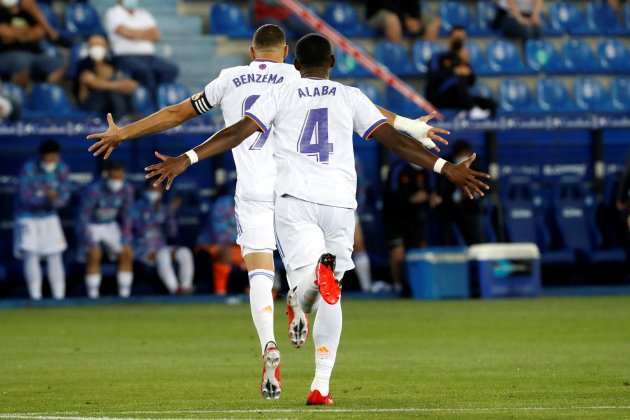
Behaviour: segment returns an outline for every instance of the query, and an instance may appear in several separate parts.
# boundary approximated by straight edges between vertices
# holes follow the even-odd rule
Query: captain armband
[[[209,111],[212,107],[209,102],[204,91],[197,93],[190,98],[192,105],[196,112],[200,115],[205,113]]]

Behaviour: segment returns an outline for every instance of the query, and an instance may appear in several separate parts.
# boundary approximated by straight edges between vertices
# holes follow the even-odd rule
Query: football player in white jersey
[[[356,180],[353,146],[353,130],[366,139],[375,138],[386,147],[408,161],[443,174],[451,181],[460,186],[471,199],[474,192],[482,196],[488,186],[479,179],[490,175],[471,170],[469,166],[476,158],[475,154],[457,166],[437,157],[393,128],[374,105],[360,90],[327,79],[335,60],[329,40],[317,34],[309,34],[297,42],[295,65],[303,78],[273,87],[260,97],[239,122],[222,130],[200,145],[177,157],[170,157],[155,153],[162,162],[145,168],[148,178],[156,178],[155,185],[166,181],[168,190],[176,176],[198,161],[219,154],[237,146],[254,134],[272,131],[278,172],[275,185],[275,221],[278,250],[287,269],[289,284],[301,309],[306,313],[317,310],[313,333],[315,347],[316,372],[307,401],[310,405],[332,404],[329,382],[341,334],[342,318],[340,303],[341,280],[345,271],[353,267],[352,258]]]
[[[279,379],[279,352],[275,343],[273,324],[273,301],[272,290],[274,274],[273,251],[277,248],[274,227],[273,189],[276,176],[276,164],[273,158],[274,142],[269,140],[272,130],[253,134],[242,144],[232,150],[237,170],[237,184],[235,200],[236,216],[240,232],[236,242],[241,246],[244,259],[249,273],[251,313],[259,336],[264,362],[261,392],[265,398],[276,399],[280,396],[281,386]],[[108,113],[109,128],[106,132],[88,135],[88,139],[98,139],[89,149],[95,156],[104,155],[105,160],[122,141],[129,140],[171,128],[208,111],[213,107],[220,106],[227,126],[237,123],[264,92],[272,87],[300,79],[300,75],[293,65],[283,63],[288,51],[284,32],[277,25],[263,25],[255,32],[250,50],[252,61],[248,66],[239,66],[223,70],[218,77],[207,85],[204,90],[179,104],[163,109],[148,117],[120,129]],[[408,132],[427,147],[438,149],[431,139],[446,143],[439,135],[444,130],[434,129],[425,123],[432,115],[416,120],[399,117],[385,110],[380,111],[399,128]],[[287,308],[289,315],[289,337],[295,347],[303,346],[308,334],[308,319],[289,295]]]

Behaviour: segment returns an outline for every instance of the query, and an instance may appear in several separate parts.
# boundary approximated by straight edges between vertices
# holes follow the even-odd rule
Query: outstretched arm
[[[425,148],[434,150],[436,152],[441,152],[440,148],[435,144],[433,140],[437,141],[447,146],[449,142],[438,134],[451,134],[447,131],[439,128],[434,128],[426,123],[437,116],[436,110],[429,114],[414,120],[398,115],[380,106],[376,105],[379,111],[396,130],[404,132],[408,134],[414,139],[423,145]]]
[[[114,149],[120,145],[123,141],[132,139],[166,130],[177,126],[193,118],[198,115],[194,108],[190,99],[187,99],[178,104],[164,108],[149,116],[131,124],[121,128],[114,123],[111,113],[107,113],[107,119],[109,126],[106,132],[90,134],[86,138],[92,140],[98,140],[87,151],[94,152],[94,156],[98,156],[104,154],[103,158],[106,159],[110,156]]]
[[[200,145],[177,157],[170,157],[156,152],[155,155],[163,162],[146,167],[145,171],[150,173],[144,177],[148,179],[158,177],[154,184],[156,186],[167,180],[166,190],[170,189],[173,180],[190,166],[199,160],[203,160],[230,150],[240,144],[247,138],[254,133],[258,131],[263,131],[254,120],[249,117],[244,117],[243,119],[231,126],[225,128],[221,130]]]
[[[408,141],[408,138],[397,131],[389,124],[383,124],[373,132],[372,136],[374,137],[387,148],[402,158],[410,162],[430,170],[433,170],[444,175],[452,182],[461,186],[469,198],[473,198],[473,191],[482,196],[484,195],[483,191],[490,187],[477,178],[491,178],[488,174],[474,171],[469,168],[470,164],[476,159],[475,153],[465,161],[457,165],[446,162],[428,151],[418,143]]]

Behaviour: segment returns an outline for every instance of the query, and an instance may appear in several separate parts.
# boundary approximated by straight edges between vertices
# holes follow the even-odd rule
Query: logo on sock
[[[323,346],[316,349],[316,353],[321,354],[319,355],[326,356],[330,354],[330,353],[329,349],[325,346]]]
[[[272,305],[271,307],[270,305],[263,308],[258,312],[261,313],[272,313],[273,311]]]

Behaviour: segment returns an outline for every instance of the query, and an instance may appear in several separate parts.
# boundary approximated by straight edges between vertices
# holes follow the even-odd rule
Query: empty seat
[[[600,71],[600,66],[589,44],[582,40],[576,39],[568,39],[562,46],[562,55],[561,60],[565,71],[572,73],[595,73]]]
[[[540,39],[531,39],[526,41],[525,48],[525,52],[527,63],[534,71],[543,72],[554,74],[562,71],[562,65],[555,48],[549,41]]]
[[[0,84],[0,93],[11,100],[12,103],[19,108],[23,107],[26,102],[26,97],[24,92],[22,88],[14,83],[5,82]]]
[[[104,32],[99,15],[92,5],[88,3],[71,3],[66,6],[65,13],[65,22],[66,28],[71,34],[80,36],[87,37],[93,34],[104,34]]]
[[[466,41],[465,47],[468,50],[470,63],[473,70],[476,74],[480,75],[484,75],[491,74],[492,72],[489,67],[488,61],[480,46],[476,43],[472,41]]]
[[[502,39],[495,39],[488,44],[487,49],[487,54],[489,67],[494,73],[511,74],[522,74],[531,72],[532,71],[526,68],[517,49],[513,43]]]
[[[76,74],[79,61],[80,61],[88,55],[86,42],[79,42],[81,43],[76,43],[71,47],[67,66],[66,75],[69,78],[75,78]]]
[[[366,77],[372,74],[368,71],[355,60],[355,58],[339,49],[340,50],[335,51],[336,61],[335,65],[332,70],[332,75],[334,78],[345,77]]]
[[[213,5],[210,10],[210,32],[216,34],[223,34],[231,37],[240,38],[248,38],[253,35],[253,31],[251,30],[246,22],[245,17],[241,9],[233,5],[226,2],[220,2]]]
[[[494,94],[492,89],[489,85],[485,83],[480,81],[476,81],[470,91],[471,95],[478,96],[483,98],[494,99]]]
[[[476,30],[479,35],[489,35],[493,31],[492,27],[496,19],[497,15],[497,7],[495,3],[490,1],[477,1],[477,28]]]
[[[158,107],[161,109],[165,107],[179,103],[191,96],[190,93],[186,87],[177,83],[171,83],[169,84],[163,84],[158,87],[158,93],[157,97],[158,103]]]
[[[630,111],[630,78],[625,77],[623,78],[619,77],[612,80],[610,89],[611,91],[611,95],[612,105],[615,110],[626,111]]]
[[[445,1],[440,4],[440,18],[443,30],[447,33],[451,31],[453,27],[458,26],[465,28],[468,32],[473,25],[473,20],[471,12],[468,6],[458,1]]]
[[[38,6],[41,12],[44,16],[52,28],[58,31],[59,33],[62,29],[56,14],[50,4],[38,2]]]
[[[375,59],[385,65],[392,72],[397,75],[405,76],[414,74],[416,73],[412,65],[407,51],[404,46],[398,43],[387,41],[383,41],[378,43],[377,44],[375,50]]]
[[[151,96],[148,91],[145,87],[140,85],[134,92],[132,95],[132,107],[134,112],[143,115],[148,115],[154,112],[155,108]]]
[[[554,30],[568,33],[574,35],[597,35],[597,33],[593,33],[593,30],[587,26],[585,18],[581,14],[573,3],[559,1],[561,2],[555,2],[551,5],[550,14],[551,26]]]
[[[499,111],[504,114],[532,112],[536,111],[528,88],[522,81],[508,79],[506,80],[502,80],[499,85]]]
[[[537,101],[538,105],[543,111],[566,112],[574,112],[579,110],[571,99],[565,86],[560,81],[552,79],[541,79],[537,81],[536,89],[537,91]]]
[[[375,31],[370,28],[367,28],[363,26],[355,8],[351,5],[347,3],[330,3],[325,10],[325,21],[344,35],[350,37],[366,37],[375,35]]]
[[[576,81],[574,87],[574,95],[577,107],[583,111],[604,112],[612,111],[612,106],[604,86],[598,80],[590,78],[581,78]]]
[[[413,64],[417,72],[421,74],[427,73],[429,60],[433,57],[432,56],[443,49],[436,43],[431,41],[417,41],[413,44],[412,51],[412,56]]]
[[[79,111],[75,111],[71,106],[65,91],[61,86],[49,83],[40,83],[34,85],[32,91],[29,109],[31,118],[61,118],[84,117],[86,114]]]
[[[627,33],[626,29],[622,27],[621,23],[616,13],[608,3],[601,1],[596,2],[587,2],[585,11],[587,24],[591,29],[599,34],[616,35],[623,35]]]
[[[630,69],[630,54],[624,43],[616,39],[605,39],[600,42],[598,46],[598,51],[601,68],[605,71],[611,73],[627,73]]]

